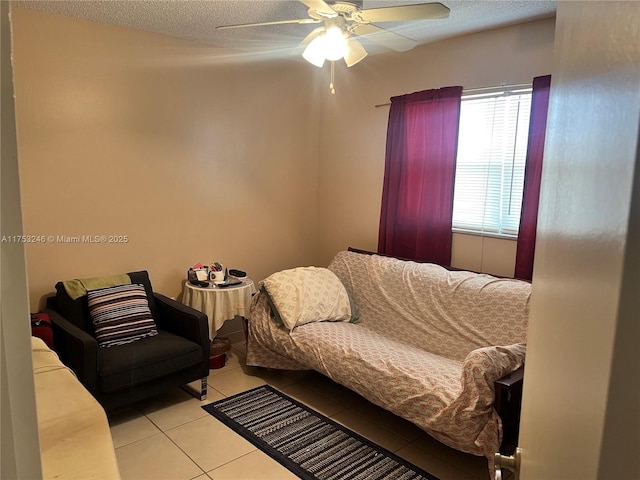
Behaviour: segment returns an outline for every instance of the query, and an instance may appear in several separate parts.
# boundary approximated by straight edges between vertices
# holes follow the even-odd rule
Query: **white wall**
[[[640,2],[586,2],[560,1],[558,5],[556,41],[542,182],[525,375],[520,444],[523,451],[521,480],[553,479],[640,479],[640,362],[637,355],[640,336],[640,160],[639,156],[640,102]]]
[[[46,242],[26,245],[32,310],[39,309],[57,281],[148,269],[154,290],[172,297],[179,297],[187,269],[196,263],[217,261],[228,267],[242,269],[258,280],[274,271],[316,261],[317,243],[319,110],[314,99],[314,82],[307,62],[287,60],[248,63],[230,62],[229,52],[196,43],[121,27],[14,7],[16,103],[25,233],[53,238]],[[101,236],[127,236],[124,243],[62,243],[56,237]]]
[[[24,247],[22,242],[2,241],[0,265],[1,270],[0,283],[1,310],[0,317],[0,478],[9,480],[18,479],[36,479],[42,476],[40,462],[35,400],[35,392],[31,354],[29,314]],[[8,2],[0,2],[1,96],[0,190],[1,198],[0,237],[20,236],[23,232],[22,225],[20,190],[13,94],[13,71],[11,61],[11,44]]]

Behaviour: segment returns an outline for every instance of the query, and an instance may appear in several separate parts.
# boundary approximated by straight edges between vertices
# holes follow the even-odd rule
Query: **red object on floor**
[[[48,313],[31,313],[31,325],[32,335],[40,338],[46,343],[49,348],[54,349],[54,344],[52,327],[50,318]]]
[[[218,369],[224,367],[226,363],[226,354],[222,354],[220,355],[214,356],[209,358],[209,368],[212,369]]]
[[[218,369],[224,367],[226,363],[226,354],[231,348],[231,344],[228,338],[223,337],[219,338],[214,338],[210,345],[209,369]]]

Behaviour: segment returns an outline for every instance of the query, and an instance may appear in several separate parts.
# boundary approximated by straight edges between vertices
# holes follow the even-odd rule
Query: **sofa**
[[[380,406],[412,422],[446,445],[465,452],[486,457],[493,473],[493,459],[503,440],[503,425],[517,428],[522,371],[524,365],[531,285],[527,282],[465,271],[453,271],[434,264],[424,264],[354,251],[344,251],[337,254],[327,269],[308,267],[277,272],[261,282],[251,310],[247,343],[247,365],[277,369],[316,370]],[[339,286],[326,287],[331,275],[337,278]],[[505,414],[502,419],[497,408]]]
[[[80,381],[107,411],[128,405],[171,389],[198,381],[200,388],[194,394],[201,400],[206,399],[207,387],[206,378],[209,372],[209,356],[210,344],[207,315],[153,291],[147,270],[118,275],[61,281],[56,284],[56,294],[47,299],[47,311],[51,319],[56,350],[64,364],[72,369]],[[104,292],[109,288],[130,287],[142,289],[134,301],[140,301],[148,308],[147,313],[152,319],[150,329],[155,333],[128,343],[123,343],[103,335],[102,345],[90,311],[88,297],[97,292]],[[132,301],[131,292],[111,294],[119,297],[116,302],[106,303],[111,312],[119,312],[120,306]],[[103,329],[121,330],[122,324],[114,328],[112,323]]]
[[[115,480],[120,478],[114,447],[107,418],[104,409],[81,384],[70,369],[63,365],[56,354],[40,338],[32,337],[32,352],[39,439],[43,478],[67,480],[106,479]]]

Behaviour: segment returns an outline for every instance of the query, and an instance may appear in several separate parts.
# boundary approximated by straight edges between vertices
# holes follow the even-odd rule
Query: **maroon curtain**
[[[378,246],[378,253],[449,266],[451,261],[452,221],[455,168],[462,88],[457,86],[419,92],[391,98],[387,136],[385,168]]]
[[[541,178],[549,96],[551,80],[551,75],[534,78],[533,83],[532,103],[530,120],[527,155],[525,166],[525,174],[523,200],[517,245],[515,272],[515,278],[531,280],[533,269]]]

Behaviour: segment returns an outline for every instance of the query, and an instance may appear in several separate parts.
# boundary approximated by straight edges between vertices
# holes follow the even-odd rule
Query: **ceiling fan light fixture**
[[[323,49],[323,44],[321,40],[324,34],[321,34],[314,38],[307,46],[304,51],[302,55],[305,60],[314,65],[318,67],[322,67],[326,59]]]
[[[345,62],[349,68],[359,62],[367,56],[367,52],[360,42],[352,38],[347,38],[347,51],[344,57]]]
[[[324,44],[323,46],[326,59],[332,61],[338,60],[344,57],[347,52],[347,41],[341,28],[337,26],[329,26],[322,37]]]
[[[334,61],[344,58],[348,51],[348,45],[345,33],[339,26],[331,25],[318,35],[308,44],[303,53],[303,57],[315,66],[322,67],[325,60]]]

